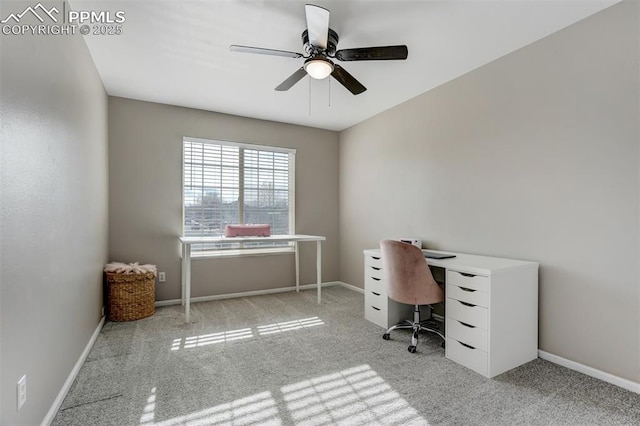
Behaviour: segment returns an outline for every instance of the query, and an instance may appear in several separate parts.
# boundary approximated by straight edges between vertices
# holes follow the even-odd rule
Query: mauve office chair
[[[420,321],[420,306],[425,305],[432,309],[431,305],[443,302],[444,298],[444,291],[433,277],[421,249],[410,244],[392,240],[384,240],[380,242],[382,255],[383,269],[389,298],[397,302],[414,306],[414,316],[413,321],[407,320],[388,329],[383,335],[383,339],[389,340],[391,331],[398,329],[413,329],[411,341],[408,351],[415,354],[418,341],[418,335],[420,331],[428,331],[439,335],[443,340],[444,347],[444,335],[437,329],[427,325],[428,320]]]

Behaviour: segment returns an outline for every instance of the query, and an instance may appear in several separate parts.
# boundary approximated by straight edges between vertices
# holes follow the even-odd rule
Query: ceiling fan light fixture
[[[309,59],[305,61],[304,66],[305,71],[307,72],[309,76],[315,79],[323,79],[329,76],[334,71],[334,67],[333,63],[329,60],[321,57],[315,57]]]

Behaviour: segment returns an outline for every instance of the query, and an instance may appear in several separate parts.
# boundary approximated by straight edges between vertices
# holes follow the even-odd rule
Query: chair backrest
[[[410,244],[392,240],[384,240],[380,242],[384,273],[387,289],[388,297],[397,302],[415,305],[425,305],[439,303],[444,300],[444,291],[437,283],[433,277],[421,249]]]

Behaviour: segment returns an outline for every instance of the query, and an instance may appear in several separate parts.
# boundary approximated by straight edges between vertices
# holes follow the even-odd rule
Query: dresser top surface
[[[479,274],[490,275],[501,270],[516,268],[538,268],[538,263],[536,262],[494,257],[485,256],[445,251],[433,250],[429,249],[428,252],[456,255],[453,258],[439,259],[426,258],[427,263],[431,265],[459,271]],[[377,257],[381,256],[381,250],[379,249],[368,249],[363,251],[365,255]]]

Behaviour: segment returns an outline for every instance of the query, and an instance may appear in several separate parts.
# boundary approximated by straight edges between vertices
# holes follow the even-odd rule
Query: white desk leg
[[[186,268],[187,268],[186,264],[188,263],[187,259],[186,248],[186,244],[182,243],[182,256],[181,279],[181,305],[184,306],[185,304],[185,296],[186,276]]]
[[[294,242],[295,254],[295,263],[296,283],[296,292],[299,292],[300,275],[299,272],[299,252],[298,241]]]
[[[190,315],[191,281],[191,261],[190,257],[191,255],[191,245],[186,243],[185,256],[186,261],[185,266],[185,322],[188,323],[190,322]]]
[[[321,259],[321,242],[319,239],[317,242],[317,266],[316,264],[317,272],[317,292],[318,304],[322,303],[321,302],[321,268],[322,264]]]

